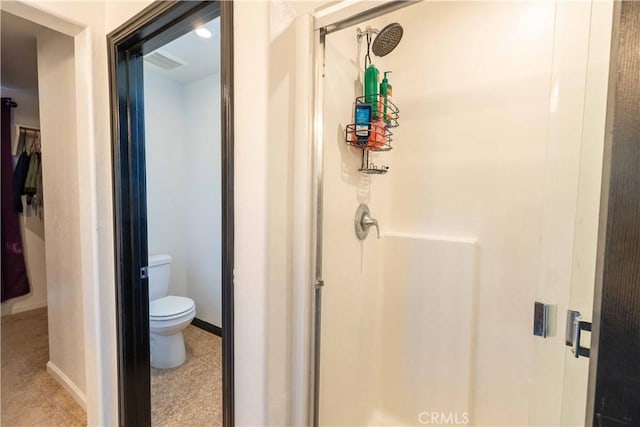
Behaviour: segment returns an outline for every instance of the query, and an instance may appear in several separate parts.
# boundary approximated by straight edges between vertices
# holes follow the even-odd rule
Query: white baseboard
[[[36,309],[40,308],[47,307],[47,299],[37,300],[18,301],[14,302],[10,300],[3,303],[2,302],[1,313],[2,316],[8,315],[15,314]]]
[[[54,364],[50,360],[47,363],[47,372],[78,402],[82,408],[86,411],[86,396],[65,374]]]

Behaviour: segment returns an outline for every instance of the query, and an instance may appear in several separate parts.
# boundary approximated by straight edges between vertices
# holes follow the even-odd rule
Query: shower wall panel
[[[395,133],[397,142],[393,154],[388,222],[391,231],[478,239],[476,342],[472,356],[473,369],[470,418],[475,425],[526,425],[528,420],[533,346],[531,323],[538,282],[553,45],[555,4],[551,2],[435,2],[415,5],[385,18],[384,22],[398,20],[405,28],[405,36],[398,49],[385,58],[385,69],[393,69],[394,98],[400,108],[401,124]]]
[[[325,233],[325,255],[335,240],[356,239],[351,230],[356,200],[372,193],[371,211],[380,220],[383,231],[478,239],[476,343],[472,358],[471,420],[476,423],[527,424],[528,408],[527,392],[532,359],[531,313],[537,282],[553,37],[554,3],[424,2],[393,13],[366,24],[378,29],[390,22],[401,22],[405,31],[401,44],[388,56],[373,61],[382,71],[391,70],[394,100],[400,109],[400,127],[394,130],[394,151],[378,155],[377,162],[390,164],[389,174],[366,179],[354,170],[361,158],[343,145],[340,125],[350,119],[355,81],[362,68],[354,28],[327,36],[325,91],[325,203],[330,203],[342,192],[346,199],[335,208],[346,227],[335,235]],[[331,307],[332,284],[326,276],[322,373],[332,369],[324,362],[332,347],[327,324],[342,316]],[[344,266],[325,260],[325,276],[340,268],[348,283]],[[337,226],[335,218],[325,216],[325,231]],[[370,325],[379,312],[356,319]],[[376,261],[364,258],[363,272],[368,272]],[[376,245],[370,237],[363,245]],[[385,282],[379,292],[388,292]],[[346,245],[335,245],[342,252]],[[341,355],[347,357],[345,346]]]
[[[471,239],[451,239],[420,235],[398,235],[388,234],[379,241],[384,262],[380,263],[382,281],[378,293],[377,310],[380,327],[376,328],[380,359],[375,371],[376,384],[375,421],[372,425],[417,425],[422,420],[430,419],[431,414],[451,414],[462,422],[469,415],[472,380],[475,321],[474,305],[476,262],[476,242]]]
[[[324,278],[326,285],[323,292],[322,355],[320,375],[320,421],[322,425],[370,425],[375,396],[374,376],[380,351],[375,347],[379,314],[376,307],[380,279],[378,266],[383,262],[380,258],[380,249],[373,229],[366,240],[361,241],[356,238],[354,230],[354,216],[360,203],[367,203],[374,217],[378,217],[384,230],[385,222],[380,216],[389,199],[384,176],[368,176],[360,173],[361,150],[348,147],[344,142],[344,126],[352,119],[354,98],[362,94],[362,84],[360,80],[362,65],[355,38],[355,31],[344,31],[333,34],[326,40],[326,77],[324,81],[324,186]]]

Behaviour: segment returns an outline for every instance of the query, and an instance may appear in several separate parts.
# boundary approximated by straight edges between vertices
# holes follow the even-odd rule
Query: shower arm
[[[367,34],[374,35],[379,33],[379,30],[372,28],[368,25],[364,31],[359,28],[357,28],[357,41],[360,42],[362,38],[363,37],[367,35]]]

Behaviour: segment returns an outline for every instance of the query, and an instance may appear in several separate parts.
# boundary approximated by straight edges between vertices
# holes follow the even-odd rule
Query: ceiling
[[[212,37],[207,39],[198,36],[192,31],[154,51],[183,64],[175,69],[167,70],[145,61],[145,66],[151,67],[158,73],[172,80],[185,83],[197,80],[216,73],[220,73],[220,19],[217,18],[202,26],[212,32]]]
[[[41,27],[34,23],[23,19],[4,11],[0,11],[0,38],[1,42],[0,51],[1,55],[0,82],[3,87],[28,91],[37,92],[38,85],[37,80],[37,59],[36,40],[37,34]]]

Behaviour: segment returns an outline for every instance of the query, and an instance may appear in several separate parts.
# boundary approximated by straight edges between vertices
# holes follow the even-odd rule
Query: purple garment
[[[1,138],[0,156],[1,164],[1,209],[2,213],[1,224],[1,238],[2,242],[1,251],[1,301],[3,301],[29,293],[30,288],[28,278],[19,226],[19,218],[13,209],[13,167],[11,155],[11,111],[10,98],[1,98],[1,124],[0,128]]]

